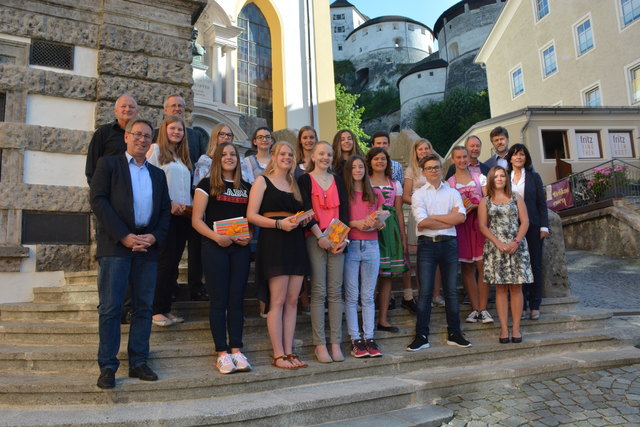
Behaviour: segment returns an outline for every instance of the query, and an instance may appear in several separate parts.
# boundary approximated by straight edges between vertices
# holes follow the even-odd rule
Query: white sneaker
[[[434,298],[433,297],[433,301],[437,306],[441,307],[444,307],[445,305],[445,300],[443,296],[440,295]]]
[[[217,364],[216,364],[218,369],[221,374],[227,374],[232,373],[236,371],[236,367],[232,358],[228,353],[223,356],[219,356],[217,360]]]
[[[242,372],[250,371],[252,368],[246,357],[240,352],[236,352],[238,353],[233,353],[232,352],[231,357],[235,366],[236,370]]]
[[[468,316],[466,319],[466,322],[469,323],[476,323],[478,320],[479,314],[477,310],[473,310]]]
[[[482,323],[492,323],[495,321],[487,310],[483,310],[480,314],[480,318]]]

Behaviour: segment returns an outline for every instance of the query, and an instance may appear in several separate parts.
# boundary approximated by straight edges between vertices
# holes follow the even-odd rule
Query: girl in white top
[[[160,248],[155,296],[152,321],[156,326],[170,326],[176,323],[182,323],[184,319],[171,313],[172,292],[177,282],[178,274],[178,265],[184,250],[190,226],[190,209],[192,204],[191,193],[191,165],[188,149],[188,143],[185,123],[180,117],[169,116],[163,120],[158,133],[157,143],[152,145],[147,154],[148,161],[165,172],[171,200],[171,217],[169,231],[165,245]]]
[[[220,123],[215,125],[212,129],[208,147],[206,153],[200,156],[194,167],[193,182],[192,184],[195,189],[202,179],[209,176],[213,155],[218,145],[224,142],[229,142],[233,143],[234,135],[230,127],[222,123]],[[254,180],[246,178],[243,167],[243,179],[248,182],[252,182]]]

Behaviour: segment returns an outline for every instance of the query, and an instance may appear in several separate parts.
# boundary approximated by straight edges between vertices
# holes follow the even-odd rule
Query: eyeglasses
[[[152,141],[152,135],[142,133],[138,132],[134,133],[130,132],[126,132],[128,133],[134,137],[134,139],[143,139],[146,141]]]
[[[270,135],[259,135],[254,139],[261,140],[271,140],[272,138],[272,136]]]
[[[234,134],[233,133],[219,132],[218,135],[218,137],[227,138],[233,138],[234,136]]]
[[[441,166],[432,166],[428,167],[424,167],[423,170],[429,172],[436,172],[440,170],[441,168]]]

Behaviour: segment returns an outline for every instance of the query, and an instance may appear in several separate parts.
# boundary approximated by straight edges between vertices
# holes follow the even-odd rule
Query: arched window
[[[252,3],[248,3],[241,11],[238,17],[238,24],[243,31],[238,38],[238,107],[241,112],[249,116],[256,116],[266,119],[270,128],[273,124],[271,43],[270,32],[266,19],[258,7]]]

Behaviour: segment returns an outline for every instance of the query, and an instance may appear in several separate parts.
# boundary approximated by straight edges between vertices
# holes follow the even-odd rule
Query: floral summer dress
[[[520,284],[533,282],[533,275],[531,270],[529,254],[526,239],[522,240],[516,251],[512,254],[508,254],[499,250],[490,240],[486,239],[484,245],[484,279],[486,283],[494,285],[501,284]],[[491,231],[501,242],[512,242],[518,232],[519,225],[517,199],[514,193],[510,202],[503,204],[493,204],[489,197],[485,197],[487,208],[488,225]]]

